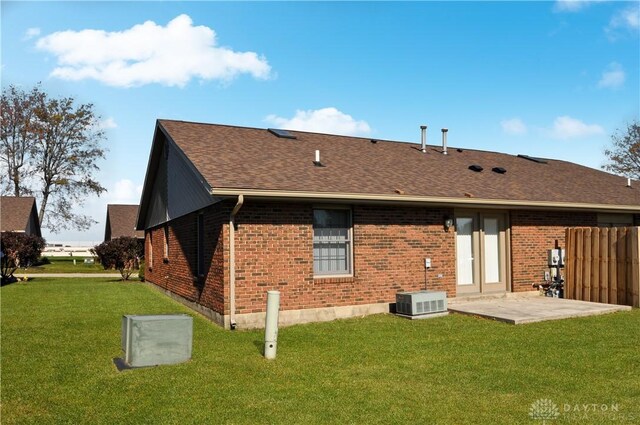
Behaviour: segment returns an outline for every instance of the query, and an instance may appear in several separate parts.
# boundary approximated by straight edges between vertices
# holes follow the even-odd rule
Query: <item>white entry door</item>
[[[501,292],[506,291],[508,281],[507,270],[506,215],[502,213],[474,213],[461,213],[457,215],[455,220],[456,242],[456,269],[457,293],[462,294]]]

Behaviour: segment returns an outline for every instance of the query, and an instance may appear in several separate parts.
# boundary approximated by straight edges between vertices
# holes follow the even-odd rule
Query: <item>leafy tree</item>
[[[612,136],[612,147],[605,150],[605,154],[608,158],[609,162],[603,166],[604,169],[613,173],[637,179],[640,179],[640,122],[636,120],[627,125],[626,130],[618,130]]]
[[[141,247],[142,246],[136,238],[122,236],[102,243],[94,247],[91,252],[98,257],[105,270],[110,269],[117,269],[120,273],[123,280],[128,280],[130,276],[136,268],[137,262],[142,256]]]
[[[3,91],[0,102],[1,123],[0,128],[0,160],[5,170],[0,176],[10,193],[17,197],[32,194],[31,189],[27,186],[29,178],[33,176],[34,168],[28,161],[38,129],[38,124],[36,114],[36,108],[42,104],[45,95],[37,84],[29,93],[12,86]]]
[[[93,104],[76,104],[74,97],[52,98],[37,85],[28,94],[12,85],[2,92],[2,131],[0,147],[0,163],[3,169],[0,175],[5,176],[16,197],[33,191],[38,198],[40,206],[39,217],[42,226],[54,232],[71,228],[82,230],[88,229],[95,221],[89,217],[76,212],[90,193],[99,195],[106,190],[93,178],[98,169],[97,160],[104,158],[104,151],[100,145],[105,136],[98,124],[100,119],[95,113]]]
[[[28,267],[37,262],[45,246],[45,240],[38,236],[15,232],[5,232],[1,234],[0,249],[2,253],[2,257],[0,261],[1,267],[1,274],[3,283],[7,281],[12,277],[14,272],[20,267]]]

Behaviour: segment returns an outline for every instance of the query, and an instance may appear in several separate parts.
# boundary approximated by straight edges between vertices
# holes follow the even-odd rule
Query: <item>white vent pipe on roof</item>
[[[631,178],[627,178],[627,187],[631,187]]]
[[[319,150],[315,150],[315,161],[316,163],[320,163],[320,152]]]
[[[442,128],[442,148],[443,148],[442,152],[445,156],[446,155],[448,154],[447,149],[447,135],[448,129],[446,128]]]
[[[426,133],[427,127],[426,125],[422,125],[420,126],[421,130],[421,150],[424,154],[426,151]]]

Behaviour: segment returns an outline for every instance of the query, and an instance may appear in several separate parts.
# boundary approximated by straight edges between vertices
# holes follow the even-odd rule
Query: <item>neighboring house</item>
[[[108,204],[105,226],[105,233],[104,240],[108,241],[122,236],[133,237],[140,239],[144,239],[144,231],[136,230],[136,224],[138,212],[138,205],[114,204]]]
[[[35,197],[20,197],[2,196],[0,199],[0,232],[23,232],[41,237],[41,231]]]
[[[449,147],[446,156],[441,146],[427,146],[424,153],[418,144],[310,133],[161,120],[157,122],[137,222],[138,229],[144,229],[147,264],[146,279],[226,327],[263,326],[267,290],[281,290],[281,323],[297,323],[389,311],[397,292],[428,288],[446,290],[449,297],[531,291],[532,284],[542,282],[547,265],[547,250],[564,244],[565,227],[637,223],[640,213],[640,183],[586,167],[564,161]],[[425,258],[431,258],[431,268],[425,271]]]

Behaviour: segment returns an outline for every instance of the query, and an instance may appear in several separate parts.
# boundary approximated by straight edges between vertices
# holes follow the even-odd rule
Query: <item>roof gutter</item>
[[[235,282],[236,278],[235,273],[235,217],[244,203],[244,198],[243,194],[238,194],[237,202],[230,215],[229,224],[229,270],[230,282],[229,287],[230,309],[230,329],[235,329],[236,325],[235,314],[236,316],[235,293]]]
[[[401,195],[396,194],[390,195],[346,193],[335,193],[292,191],[261,190],[251,189],[219,188],[212,188],[210,192],[212,196],[223,197],[234,197],[242,195],[247,197],[280,200],[300,200],[337,201],[371,203],[414,204],[431,204],[439,206],[460,207],[508,207],[522,209],[587,210],[591,211],[640,213],[640,205],[621,205],[561,202],[506,200],[500,199],[462,198],[440,197]]]

